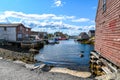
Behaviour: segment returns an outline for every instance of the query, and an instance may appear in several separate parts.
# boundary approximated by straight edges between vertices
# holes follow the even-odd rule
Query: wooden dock
[[[39,49],[43,47],[44,45],[43,41],[38,40],[28,41],[10,41],[2,40],[0,41],[1,45],[5,46],[3,45],[10,45],[18,47],[32,49],[30,48],[35,49]],[[4,42],[4,43],[3,44],[3,42]]]
[[[111,62],[110,62],[106,59],[102,57],[99,53],[95,52],[91,52],[90,57],[90,66],[91,72],[97,76],[100,76],[114,73],[118,73],[118,72],[120,68],[115,65]]]

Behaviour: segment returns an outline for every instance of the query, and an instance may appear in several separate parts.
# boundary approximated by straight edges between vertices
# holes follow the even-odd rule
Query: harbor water
[[[72,39],[68,40],[63,40],[59,42],[61,43],[57,44],[49,44],[44,46],[44,48],[42,48],[39,52],[39,54],[35,56],[35,59],[38,61],[45,62],[43,63],[51,65],[56,66],[61,66],[68,67],[83,66],[81,67],[89,66],[90,55],[90,51],[93,50],[94,46],[93,45],[83,44],[80,43],[75,41]],[[81,54],[83,54],[83,57],[80,57]]]

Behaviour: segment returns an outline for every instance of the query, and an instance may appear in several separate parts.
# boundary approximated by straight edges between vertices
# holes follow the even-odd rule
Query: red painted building
[[[95,34],[96,32],[95,37],[95,49],[100,55],[108,60],[119,67],[120,67],[120,0],[99,0],[99,1],[96,17],[96,30]]]
[[[17,32],[16,37],[17,35],[17,40],[22,40],[20,39],[24,40],[29,38],[31,34],[31,28],[26,27],[22,24],[19,24],[15,27],[17,27],[16,30],[16,34]]]

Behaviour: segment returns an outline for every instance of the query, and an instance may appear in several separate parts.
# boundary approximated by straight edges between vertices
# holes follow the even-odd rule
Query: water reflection
[[[90,54],[89,56],[91,50],[93,50],[93,46],[92,45],[82,44],[79,43],[74,41],[75,40],[67,40],[63,41],[59,41],[61,42],[59,44],[51,45],[45,45],[43,49],[41,49],[39,54],[35,56],[35,60],[36,59],[39,61],[45,62],[47,64],[57,65],[55,66],[60,65],[58,66],[62,65],[67,66],[73,65],[73,66],[77,65],[82,66],[88,66],[89,64],[89,58]],[[80,57],[80,54],[83,53],[84,57]]]

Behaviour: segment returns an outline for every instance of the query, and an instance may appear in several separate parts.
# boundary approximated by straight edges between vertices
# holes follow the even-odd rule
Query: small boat
[[[59,43],[58,39],[54,38],[50,40],[48,40],[49,45],[50,44],[59,44]]]
[[[57,44],[59,44],[59,41],[56,41],[58,42],[54,42]]]
[[[55,44],[55,41],[53,40],[49,40],[48,43],[51,44]]]
[[[68,40],[68,38],[59,38],[59,40]]]

